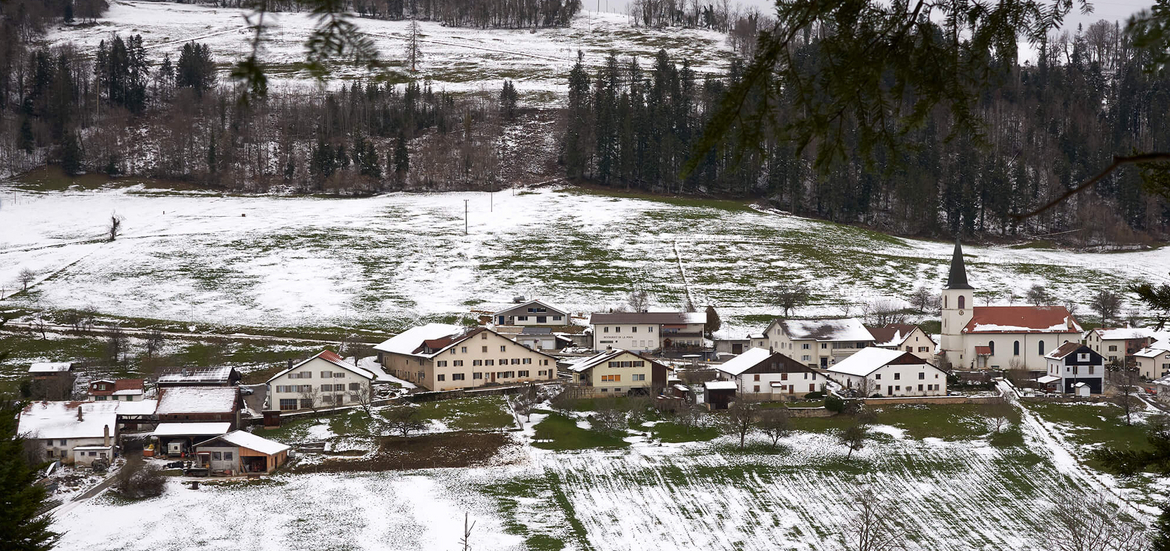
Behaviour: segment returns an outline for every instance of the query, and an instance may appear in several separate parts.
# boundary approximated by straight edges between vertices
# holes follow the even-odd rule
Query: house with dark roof
[[[267,399],[267,410],[292,411],[340,407],[368,403],[372,398],[370,385],[376,378],[376,374],[347,361],[332,351],[325,350],[320,353],[287,368],[266,381]]]
[[[770,400],[797,399],[813,392],[823,392],[827,381],[826,377],[804,363],[795,360],[781,353],[761,348],[752,348],[724,363],[712,366],[719,374],[720,379],[734,382],[739,396],[754,400]]]
[[[1106,358],[1106,362],[1122,362],[1131,357],[1137,352],[1149,346],[1153,341],[1153,330],[1145,328],[1096,328],[1086,332],[1084,336],[1084,343]]]
[[[596,397],[651,394],[667,385],[668,367],[631,351],[618,350],[609,350],[575,361],[566,368],[572,375],[572,382],[580,388],[585,396]]]
[[[1073,315],[1063,306],[974,306],[975,288],[969,284],[961,245],[956,242],[951,262],[948,281],[942,291],[942,322],[940,342],[940,354],[950,366],[959,369],[1023,369],[1036,372],[1047,370],[1046,355],[1066,342],[1080,342],[1083,330]]]
[[[492,384],[512,384],[553,380],[557,375],[555,358],[509,339],[492,330],[482,327],[469,328],[444,324],[427,324],[404,332],[375,346],[380,362],[385,370],[394,376],[435,391],[468,388]]]
[[[144,379],[98,379],[90,382],[88,391],[91,398],[96,401],[141,401],[145,396]]]
[[[569,313],[539,300],[530,300],[526,302],[514,304],[492,314],[492,320],[496,325],[505,326],[533,326],[556,327],[570,325]]]
[[[841,319],[774,319],[765,330],[769,345],[769,350],[782,353],[809,366],[826,368],[862,349],[874,345],[875,338],[857,318],[843,318]]]
[[[242,377],[238,371],[229,366],[218,366],[214,367],[180,367],[164,369],[155,383],[159,388],[185,386],[232,386],[238,384]]]
[[[867,326],[867,330],[874,336],[874,347],[909,352],[926,361],[933,361],[936,356],[936,345],[932,338],[916,325],[910,324],[898,324],[893,323],[883,326]]]
[[[1105,364],[1103,356],[1086,345],[1075,342],[1067,342],[1045,356],[1047,367],[1045,376],[1037,380],[1043,384],[1054,385],[1059,392],[1082,394],[1087,391],[1079,390],[1087,387],[1088,394],[1101,394],[1103,387]]]
[[[621,349],[642,352],[650,352],[662,350],[701,350],[704,345],[704,328],[707,321],[707,312],[628,312],[592,313],[589,321],[594,341],[593,350]]]

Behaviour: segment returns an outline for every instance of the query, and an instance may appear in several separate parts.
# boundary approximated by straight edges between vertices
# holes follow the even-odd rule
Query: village
[[[651,311],[636,308],[576,315],[545,301],[520,298],[498,310],[477,312],[478,325],[432,323],[416,326],[373,346],[371,355],[346,357],[326,348],[311,357],[290,360],[261,384],[243,384],[241,374],[231,367],[166,367],[150,378],[111,378],[77,370],[70,360],[29,365],[19,429],[31,459],[48,464],[41,482],[58,491],[54,508],[96,495],[118,482],[127,465],[168,474],[197,489],[201,480],[250,480],[280,472],[375,470],[388,468],[371,457],[395,456],[395,468],[475,466],[494,461],[510,431],[520,431],[532,446],[558,450],[576,449],[559,441],[566,431],[609,428],[608,440],[620,445],[627,429],[649,412],[662,422],[649,425],[653,439],[682,442],[728,435],[742,447],[749,432],[768,436],[773,443],[792,432],[791,419],[848,418],[840,437],[848,458],[866,445],[864,411],[892,407],[993,407],[1022,399],[1090,403],[1113,400],[1157,412],[1170,403],[1170,337],[1156,330],[1138,327],[1085,329],[1064,305],[975,305],[975,290],[968,282],[961,245],[956,242],[947,280],[939,288],[940,335],[911,323],[867,325],[857,318],[811,319],[776,317],[761,334],[723,335],[711,328],[716,311]],[[458,444],[448,439],[433,446],[455,448],[454,453],[417,456],[419,437],[453,428],[465,429]],[[321,433],[361,437],[323,440]],[[989,416],[1007,419],[1013,415],[1000,409]],[[686,433],[678,439],[666,427]]]

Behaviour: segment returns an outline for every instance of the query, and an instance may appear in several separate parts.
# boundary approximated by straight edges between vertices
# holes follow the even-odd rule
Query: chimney
[[[109,425],[104,425],[103,430],[103,446],[108,447],[110,446],[110,442]]]
[[[294,364],[293,359],[289,358],[287,361],[287,368],[290,369],[292,368]]]
[[[82,405],[78,403],[77,414],[77,418],[78,422],[80,422],[84,421],[83,416]]]

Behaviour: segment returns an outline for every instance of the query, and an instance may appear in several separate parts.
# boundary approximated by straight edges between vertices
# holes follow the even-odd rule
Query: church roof
[[[956,240],[955,246],[951,263],[946,289],[972,289],[967,280],[966,273],[961,244]]]
[[[972,308],[972,318],[962,330],[963,333],[1079,333],[1083,330],[1070,312],[1063,306],[990,306]]]

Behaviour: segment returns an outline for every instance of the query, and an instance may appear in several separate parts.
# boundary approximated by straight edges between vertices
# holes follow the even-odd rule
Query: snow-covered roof
[[[39,362],[30,364],[28,372],[31,373],[57,373],[70,371],[73,362]]]
[[[707,390],[735,390],[738,388],[736,383],[733,381],[710,381],[704,383],[704,388]]]
[[[217,367],[185,368],[172,368],[158,378],[158,383],[163,385],[170,384],[226,384],[230,382],[233,368],[229,366],[219,366]]]
[[[435,323],[431,323],[422,326],[414,327],[395,336],[375,346],[374,349],[379,351],[407,355],[413,355],[425,340],[433,340],[461,333],[465,328],[456,325]]]
[[[707,312],[627,312],[595,313],[591,314],[589,322],[591,325],[604,324],[707,324]]]
[[[218,435],[226,434],[230,430],[231,422],[197,422],[195,423],[159,423],[152,434],[156,436],[195,436]]]
[[[972,308],[972,318],[962,330],[963,333],[1083,333],[1082,328],[1065,306],[989,306]]]
[[[711,366],[716,369],[734,376],[740,374],[770,357],[772,353],[766,349],[760,348],[752,348],[722,364]]]
[[[111,437],[115,436],[119,402],[42,401],[28,404],[20,414],[18,429],[18,433],[33,439],[54,439],[99,438],[104,436],[107,427]],[[78,409],[81,410],[82,419],[78,419]]]
[[[566,368],[572,371],[581,372],[593,368],[601,363],[626,353],[637,356],[634,352],[629,352],[623,349],[614,349],[595,354],[595,355],[582,358],[569,364]]]
[[[216,441],[224,441],[236,446],[245,448],[268,455],[275,455],[291,448],[287,445],[267,439],[246,431],[237,430],[211,439],[197,444],[196,447],[201,447]]]
[[[882,347],[900,347],[902,344],[914,331],[920,329],[916,326],[911,324],[888,324],[881,327],[866,327],[875,340],[875,346]]]
[[[118,404],[117,414],[121,415],[151,415],[155,414],[159,400],[149,399],[149,400],[114,402]]]
[[[1152,337],[1154,333],[1150,328],[1098,328],[1089,331],[1089,333],[1095,334],[1102,340],[1121,340],[1138,339]]]
[[[926,364],[926,362],[904,351],[873,347],[867,347],[847,357],[828,368],[828,372],[856,376],[867,376],[882,367],[887,365],[905,355],[909,355],[913,360],[913,364]]]
[[[162,389],[156,413],[160,415],[194,413],[214,413],[235,412],[238,395],[238,389],[234,387],[205,387],[194,386],[190,387],[175,387]]]
[[[276,379],[310,362],[315,359],[320,359],[333,365],[344,369],[361,377],[372,380],[376,378],[375,374],[364,368],[348,363],[342,357],[331,351],[325,350],[317,354],[276,374],[265,382],[270,383]]]
[[[144,394],[144,390],[140,388],[136,389],[133,388],[129,389],[124,389],[115,391],[111,394],[114,396],[141,395]]]
[[[839,319],[787,320],[777,321],[790,340],[843,341],[873,341],[874,337],[864,326],[861,321],[855,318]]]
[[[1038,378],[1036,381],[1041,384],[1047,384],[1055,382],[1060,380],[1060,377],[1048,375]]]
[[[1154,383],[1155,385],[1164,386],[1170,386],[1170,375],[1167,375],[1155,380]]]
[[[1166,349],[1155,347],[1146,347],[1134,353],[1133,356],[1140,357],[1153,358],[1169,351]]]
[[[1088,347],[1083,345],[1078,342],[1067,342],[1049,352],[1045,357],[1047,359],[1060,360],[1075,352],[1083,348],[1090,353],[1097,354]]]
[[[521,308],[526,309],[522,312],[518,312],[521,315],[531,314],[536,315],[545,313],[531,313],[526,310],[529,306],[536,305],[542,306],[546,309],[546,313],[568,315],[566,311],[548,304],[539,300],[534,299],[525,302],[512,304],[493,313],[493,316],[504,315]]]

